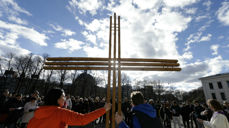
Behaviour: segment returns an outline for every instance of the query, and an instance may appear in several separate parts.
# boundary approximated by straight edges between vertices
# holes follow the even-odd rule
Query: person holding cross
[[[109,103],[105,104],[104,107],[98,109],[92,112],[85,114],[81,114],[70,110],[65,108],[63,108],[65,100],[65,94],[63,90],[61,89],[51,89],[48,93],[44,99],[44,106],[42,106],[35,111],[34,116],[29,122],[27,128],[67,128],[69,124],[70,125],[74,126],[83,126],[95,120],[110,110],[111,106],[111,104]]]
[[[132,107],[133,105],[132,112],[132,122],[130,128],[151,128],[153,127],[158,128],[162,128],[162,125],[159,119],[159,118],[156,117],[156,110],[149,104],[145,104],[144,102],[144,98],[142,93],[138,91],[136,91],[131,93]],[[119,128],[129,128],[129,126],[124,122],[123,117],[124,119],[123,115],[118,115],[120,114],[116,113],[115,120],[116,122],[119,126]]]

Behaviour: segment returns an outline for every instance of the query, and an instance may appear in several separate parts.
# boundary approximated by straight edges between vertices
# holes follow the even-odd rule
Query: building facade
[[[224,101],[225,101],[229,102],[229,73],[222,73],[224,74],[220,74],[204,77],[200,78],[200,79],[202,83],[203,89],[205,96],[205,98],[206,100],[211,99],[215,99],[222,103]]]

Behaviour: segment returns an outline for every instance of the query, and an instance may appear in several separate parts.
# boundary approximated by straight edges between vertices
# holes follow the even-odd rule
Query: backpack
[[[135,117],[137,118],[141,127],[142,128],[153,128],[151,127],[158,128],[163,128],[163,127],[159,118],[158,117],[152,118],[146,114],[142,112],[138,111],[134,111],[132,112],[132,116],[133,118]],[[133,128],[133,126],[131,126],[131,128]],[[133,122],[131,124],[133,125]],[[132,122],[133,120],[132,118]]]

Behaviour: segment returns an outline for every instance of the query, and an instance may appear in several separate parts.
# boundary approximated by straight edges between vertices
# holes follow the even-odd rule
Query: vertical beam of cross
[[[113,56],[114,60],[113,61],[113,81],[112,96],[112,128],[115,128],[115,115],[116,99],[116,13],[114,13],[114,40],[113,45],[114,43]]]
[[[120,31],[120,16],[118,16],[118,114],[121,115],[121,110],[122,98],[121,91],[122,93],[121,82],[121,66],[120,62],[121,56],[121,43],[120,38],[121,40],[120,34],[121,36]]]
[[[111,74],[111,61],[110,63],[111,59],[111,45],[112,31],[112,16],[110,16],[110,22],[109,37],[109,53],[108,58],[109,56],[108,63],[108,68],[109,66],[108,73],[108,78],[107,93],[107,103],[110,103],[110,90],[111,76],[110,78]],[[110,111],[107,111],[106,114],[106,128],[109,128],[110,115]]]

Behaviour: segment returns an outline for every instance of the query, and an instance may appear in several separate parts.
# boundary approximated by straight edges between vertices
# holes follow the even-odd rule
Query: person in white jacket
[[[26,103],[24,107],[24,113],[22,117],[22,121],[20,122],[22,122],[22,126],[20,127],[25,128],[28,123],[33,116],[34,116],[34,112],[38,107],[37,103],[36,102],[36,98],[32,97],[29,102]]]
[[[209,99],[207,102],[208,105],[210,109],[214,112],[209,123],[209,121],[207,121],[197,118],[197,122],[198,120],[201,124],[202,122],[204,126],[206,128],[229,128],[229,124],[227,119],[222,110],[222,106],[221,105],[218,101],[213,99]]]

